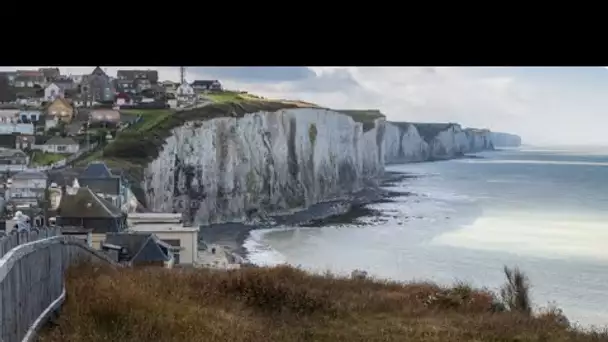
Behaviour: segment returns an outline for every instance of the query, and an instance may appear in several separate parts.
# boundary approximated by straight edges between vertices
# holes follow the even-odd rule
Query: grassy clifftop
[[[128,341],[269,341],[362,342],[385,341],[552,341],[607,341],[606,334],[578,332],[567,328],[555,311],[533,316],[524,311],[501,311],[492,293],[462,285],[442,287],[429,283],[396,283],[313,275],[288,267],[266,268],[249,268],[232,271],[201,269],[115,269],[83,265],[69,271],[67,281],[67,298],[56,326],[42,333],[41,341],[88,341],[93,342]]]
[[[359,122],[363,124],[363,130],[364,132],[374,128],[374,124],[375,120],[386,117],[378,110],[374,110],[370,109],[366,110],[350,110],[336,109],[335,111],[345,114],[353,118],[354,121]]]

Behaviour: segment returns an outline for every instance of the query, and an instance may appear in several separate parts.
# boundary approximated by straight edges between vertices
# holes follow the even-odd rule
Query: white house
[[[130,231],[155,234],[160,240],[174,247],[175,264],[193,265],[197,262],[198,248],[198,233],[199,229],[196,227],[183,227],[181,223],[181,214],[157,213],[130,213],[127,219]]]
[[[195,92],[193,87],[186,83],[182,83],[176,90],[176,95],[175,93],[178,102],[192,102],[195,98]]]
[[[59,122],[59,119],[55,116],[47,116],[45,120],[45,131],[47,131],[52,128],[57,126]]]
[[[51,84],[47,86],[44,90],[44,99],[47,101],[53,101],[57,98],[60,97],[64,97],[65,94],[63,89],[60,87],[55,83],[51,83]]]
[[[42,145],[40,149],[45,152],[52,153],[69,154],[73,154],[78,152],[79,148],[79,144],[72,139],[73,138],[56,136],[51,138],[43,145]]]
[[[44,198],[44,195],[47,184],[47,176],[44,172],[26,171],[15,174],[8,183],[8,187],[7,191],[9,194],[8,198]]]
[[[26,135],[34,135],[34,125],[31,123],[22,123],[2,122],[0,120],[0,134],[7,134],[18,133]]]
[[[66,81],[57,81],[50,84],[44,89],[44,101],[53,101],[58,98],[64,98],[66,89],[70,89],[74,88],[75,84],[70,80]]]

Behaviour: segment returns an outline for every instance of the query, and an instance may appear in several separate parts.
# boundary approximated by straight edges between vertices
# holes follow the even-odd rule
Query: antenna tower
[[[180,67],[180,84],[186,83],[185,82],[185,73],[186,67],[182,67],[184,66]]]

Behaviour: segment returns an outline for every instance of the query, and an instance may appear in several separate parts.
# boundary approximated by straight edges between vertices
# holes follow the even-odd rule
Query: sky
[[[608,69],[601,67],[536,67],[532,68],[518,67],[187,67],[186,80],[203,79],[219,79],[226,88],[242,90],[271,98],[297,99],[312,102],[332,108],[351,109],[379,109],[392,121],[435,122],[457,122],[465,127],[486,128],[497,131],[519,134],[525,143],[540,145],[608,145]],[[102,67],[111,75],[116,75],[117,69],[157,69],[161,80],[179,80],[179,67]],[[94,67],[61,67],[62,74],[79,74],[90,73]],[[0,70],[31,69],[39,67],[0,67]]]

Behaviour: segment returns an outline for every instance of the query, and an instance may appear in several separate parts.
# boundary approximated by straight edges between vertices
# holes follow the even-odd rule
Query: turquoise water
[[[606,325],[608,321],[608,148],[560,149],[523,148],[519,150],[482,153],[480,159],[465,159],[442,162],[398,165],[390,166],[389,170],[412,173],[421,177],[405,180],[393,189],[414,192],[412,196],[398,198],[396,202],[371,206],[385,214],[379,219],[368,218],[365,226],[332,226],[320,228],[289,228],[253,232],[246,244],[252,261],[261,264],[291,263],[315,271],[331,271],[347,275],[354,268],[364,269],[374,276],[403,280],[428,279],[447,284],[458,280],[469,281],[475,285],[496,288],[503,282],[502,265],[518,266],[527,273],[533,286],[532,295],[534,302],[541,307],[553,302],[563,309],[570,319],[583,325]]]

